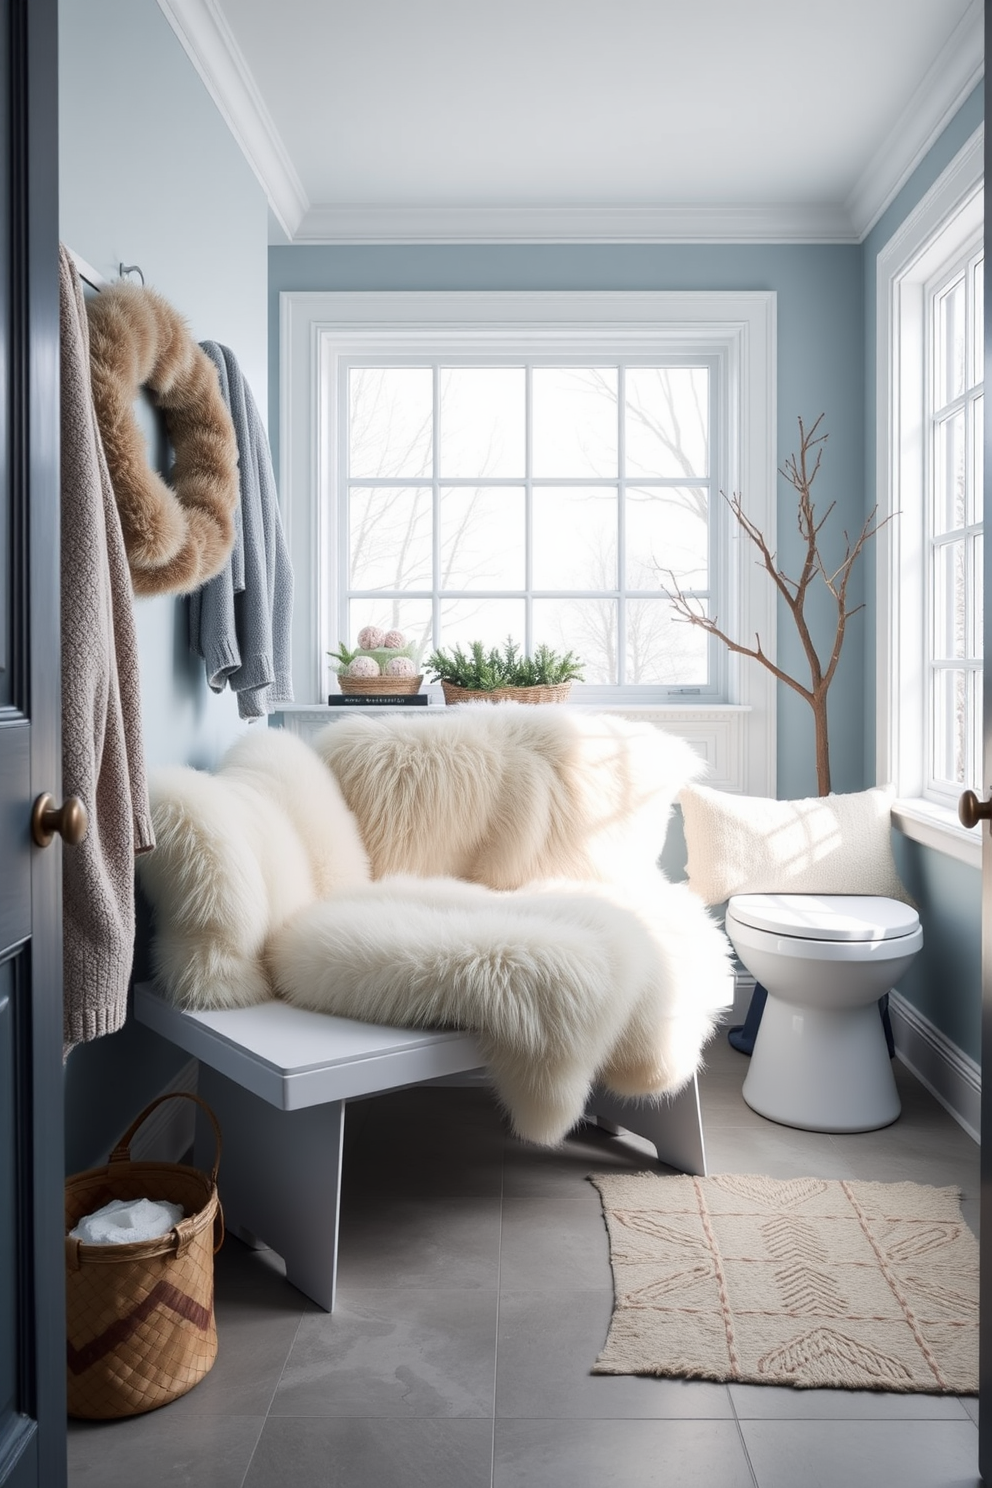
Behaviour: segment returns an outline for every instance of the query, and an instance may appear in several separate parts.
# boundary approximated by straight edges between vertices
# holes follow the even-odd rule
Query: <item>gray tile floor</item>
[[[219,1357],[211,1374],[183,1399],[141,1418],[105,1424],[69,1423],[70,1488],[283,1488],[648,1488],[970,1488],[977,1483],[977,1402],[970,1398],[780,1389],[588,1374],[607,1332],[612,1296],[607,1239],[590,1172],[647,1167],[647,1145],[585,1129],[554,1154],[527,1148],[509,1136],[486,1090],[421,1087],[349,1107],[338,1311],[328,1317],[286,1283],[278,1257],[228,1241],[216,1262]],[[903,1115],[891,1129],[865,1135],[827,1137],[776,1126],[751,1113],[739,1094],[747,1063],[720,1035],[709,1048],[701,1084],[710,1171],[912,1180],[961,1186],[968,1223],[978,1229],[979,1149],[898,1063]]]

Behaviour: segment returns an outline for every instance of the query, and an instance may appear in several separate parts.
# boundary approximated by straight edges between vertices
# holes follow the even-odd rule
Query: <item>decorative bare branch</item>
[[[731,651],[757,661],[809,703],[814,715],[818,792],[825,796],[831,789],[827,711],[827,694],[838,666],[848,622],[864,605],[848,606],[848,590],[853,568],[866,544],[890,518],[877,521],[877,506],[873,508],[853,544],[845,530],[842,562],[829,572],[820,549],[820,535],[835,506],[833,502],[819,518],[810,492],[819,470],[828,434],[818,432],[823,418],[822,413],[808,430],[799,417],[799,453],[790,455],[779,472],[798,494],[797,521],[805,551],[798,579],[786,575],[763,534],[744,511],[740,495],[724,496],[737,523],[758,551],[758,560],[773,581],[796,626],[810,672],[809,686],[777,666],[763,650],[760,636],[756,634],[753,646],[735,640],[720,627],[718,617],[706,616],[684,592],[671,570],[669,596],[677,615],[715,637]],[[804,609],[810,586],[818,576],[835,600],[836,616],[831,653],[824,667],[814,643]]]

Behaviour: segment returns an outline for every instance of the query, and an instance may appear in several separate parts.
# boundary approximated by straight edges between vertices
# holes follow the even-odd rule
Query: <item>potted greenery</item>
[[[418,694],[423,678],[419,671],[419,647],[414,643],[408,643],[405,635],[397,629],[386,630],[370,625],[359,631],[356,649],[341,643],[336,651],[330,652],[341,693],[363,696],[392,697],[400,698]]]
[[[541,644],[530,657],[521,654],[518,646],[509,637],[503,649],[492,648],[487,652],[480,641],[471,643],[467,654],[459,644],[450,651],[435,650],[424,664],[434,681],[440,681],[446,704],[470,700],[498,701],[509,700],[529,703],[560,702],[567,698],[573,680],[582,680],[582,664],[571,652],[561,655]]]

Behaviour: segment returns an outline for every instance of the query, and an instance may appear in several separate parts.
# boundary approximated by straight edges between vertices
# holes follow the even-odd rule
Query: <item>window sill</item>
[[[674,698],[670,700],[639,703],[585,699],[572,697],[567,705],[595,712],[629,714],[661,713],[684,716],[701,716],[746,714],[752,711],[752,705],[748,704],[713,702]],[[279,704],[277,711],[281,714],[318,713],[338,712],[323,702],[287,702]],[[429,707],[445,706],[440,689],[428,685]]]
[[[891,814],[893,825],[907,837],[979,870],[982,864],[982,844],[980,828],[968,829],[961,824],[953,811],[921,798],[902,798],[893,803]]]

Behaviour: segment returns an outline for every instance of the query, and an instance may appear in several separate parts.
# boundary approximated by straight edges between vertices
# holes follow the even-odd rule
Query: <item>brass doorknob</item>
[[[53,796],[48,792],[37,797],[32,810],[31,821],[32,838],[39,847],[48,847],[57,832],[67,845],[78,845],[85,837],[88,827],[88,816],[83,802],[76,796],[67,797],[61,807],[56,807]]]
[[[982,820],[992,820],[992,799],[983,802],[972,790],[966,790],[959,799],[958,808],[959,819],[965,827],[971,828],[975,826]]]

